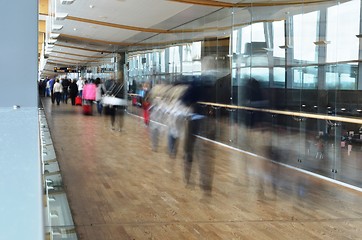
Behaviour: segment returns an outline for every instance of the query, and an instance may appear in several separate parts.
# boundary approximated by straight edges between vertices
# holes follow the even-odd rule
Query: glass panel
[[[350,60],[354,60],[358,59],[359,47],[359,39],[355,36],[359,34],[360,12],[355,10],[360,8],[361,0],[355,0],[344,3],[339,4],[335,6],[329,7],[327,11],[327,40],[330,42],[327,46],[327,62],[333,62]],[[347,16],[349,17],[342,17]]]
[[[187,29],[187,31],[174,34],[160,34],[147,40],[146,43],[170,42],[178,44],[161,46],[132,53],[129,59],[129,75],[141,89],[143,83],[150,81],[154,83],[171,83],[181,79],[193,80],[202,86],[203,102],[210,102],[214,104],[199,104],[200,112],[207,116],[209,123],[215,127],[215,135],[209,137],[206,133],[202,136],[233,146],[249,153],[253,154],[347,182],[362,185],[357,177],[358,159],[361,153],[358,136],[353,136],[352,150],[348,151],[348,142],[344,143],[345,147],[341,147],[344,132],[358,131],[362,100],[357,87],[359,68],[358,58],[359,50],[359,40],[356,36],[360,31],[360,0],[351,1],[327,1],[323,3],[229,9],[221,9],[197,20],[176,28],[178,30]],[[344,121],[337,122],[332,119],[336,116],[347,117]],[[149,57],[145,65],[140,64],[144,55]],[[353,124],[346,124],[351,117],[357,122]],[[231,106],[221,106],[214,103],[221,103]],[[153,50],[153,57],[148,56]],[[305,117],[304,113],[313,114]]]
[[[277,22],[273,22],[273,56],[279,58],[285,58],[285,50],[279,46],[285,46],[285,21],[275,21]]]
[[[69,239],[76,240],[77,238],[74,224],[66,195],[64,191],[64,187],[58,163],[56,159],[55,151],[49,130],[44,111],[39,109],[39,120],[41,140],[40,143],[41,151],[42,155],[41,156],[44,184],[43,183],[44,193],[44,214],[45,234],[48,239]]]
[[[326,67],[326,83],[327,89],[336,89],[355,90],[357,87],[357,77],[358,65],[353,63],[347,64],[341,64],[343,63],[336,65],[338,64],[328,65]]]
[[[177,73],[181,72],[181,67],[180,50],[180,46],[174,46],[169,48],[169,52],[170,56],[169,61],[169,72],[172,73]]]
[[[274,67],[273,71],[273,75],[274,85],[276,87],[285,87],[285,68],[278,67]]]
[[[317,37],[318,12],[312,12],[310,13],[300,14],[293,16],[294,40],[293,46],[294,54],[294,59],[307,61],[314,62],[316,61],[316,47],[314,43],[316,41]]]

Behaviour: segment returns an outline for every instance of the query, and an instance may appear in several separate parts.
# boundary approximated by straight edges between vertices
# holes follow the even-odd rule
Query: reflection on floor
[[[167,153],[167,143],[165,133],[161,134],[161,141],[157,152],[151,150],[150,132],[141,119],[126,114],[122,131],[111,130],[109,117],[96,115],[95,110],[93,116],[84,116],[80,106],[62,105],[52,105],[49,98],[44,98],[43,102],[68,198],[79,239],[93,240],[118,239],[358,239],[362,234],[362,194],[278,165],[198,139],[196,143],[196,153],[192,164],[185,168],[182,151],[182,141],[180,141],[176,157],[172,158]],[[185,169],[190,171],[190,180],[187,185],[185,181]]]

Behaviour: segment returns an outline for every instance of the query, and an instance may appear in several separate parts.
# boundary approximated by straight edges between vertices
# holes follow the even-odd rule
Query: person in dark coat
[[[67,104],[69,93],[68,88],[69,90],[70,80],[66,78],[61,82],[63,88],[62,97],[62,102]]]
[[[76,83],[77,82],[74,78],[73,80],[69,86],[69,97],[70,95],[72,105],[75,105],[75,98],[77,97],[78,93],[78,87]]]

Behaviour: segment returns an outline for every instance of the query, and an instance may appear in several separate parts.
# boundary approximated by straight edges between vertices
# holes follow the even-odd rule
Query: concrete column
[[[37,80],[38,76],[38,1],[19,0],[2,2],[0,9],[1,54],[0,61],[1,82],[0,95],[0,142],[0,185],[1,193],[0,224],[1,228],[0,239],[16,239],[41,240],[45,238],[43,216],[43,191],[41,173],[40,147]]]

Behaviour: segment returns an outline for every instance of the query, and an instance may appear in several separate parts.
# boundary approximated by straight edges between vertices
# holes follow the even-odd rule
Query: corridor
[[[82,115],[82,107],[62,104],[58,106],[51,103],[50,98],[42,98],[43,105],[54,144],[66,191],[79,239],[91,240],[151,239],[285,239],[360,239],[362,235],[362,197],[361,193],[340,186],[224,147],[201,139],[197,139],[197,153],[192,166],[190,182],[186,184],[184,180],[184,165],[182,153],[182,141],[180,141],[179,150],[175,158],[170,158],[166,151],[167,145],[165,134],[161,135],[161,142],[157,152],[152,151],[149,130],[144,124],[142,118],[126,113],[122,131],[111,130],[109,117],[97,115],[95,110],[93,116]],[[212,182],[211,191],[200,188],[200,174],[205,166],[205,158],[211,174]]]

